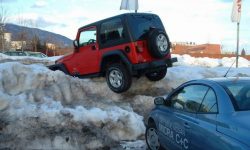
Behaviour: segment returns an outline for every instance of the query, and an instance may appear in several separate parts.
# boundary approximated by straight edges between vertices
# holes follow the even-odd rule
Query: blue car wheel
[[[160,150],[164,149],[160,146],[162,145],[160,144],[158,135],[155,124],[151,124],[153,125],[149,125],[149,127],[147,127],[146,132],[146,141],[147,145],[150,150]]]

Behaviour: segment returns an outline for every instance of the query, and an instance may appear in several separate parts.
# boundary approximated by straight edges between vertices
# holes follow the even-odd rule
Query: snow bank
[[[19,62],[25,64],[39,64],[50,65],[54,64],[55,60],[59,59],[59,58],[63,56],[59,56],[49,57],[43,58],[28,56],[10,56],[0,53],[0,63],[9,62]]]
[[[168,73],[164,80],[160,84],[168,85],[169,87],[174,88],[187,81],[192,80],[208,78],[224,77],[229,68],[227,67],[219,67],[209,68],[197,66],[177,66],[175,67],[169,68]],[[240,68],[231,68],[228,73],[227,76],[228,77],[250,77],[250,71],[249,67],[244,67]]]
[[[106,99],[94,92],[101,92],[93,86],[92,80],[82,80],[70,77],[65,75],[60,71],[53,72],[41,65],[25,65],[15,62],[0,64],[0,93],[0,130],[1,134],[0,143],[0,148],[4,146],[19,149],[31,149],[36,148],[47,149],[61,149],[61,143],[69,143],[64,145],[63,149],[93,149],[112,145],[121,140],[134,140],[143,135],[145,130],[143,121],[143,117],[133,112],[133,110],[130,105],[118,107],[112,99]],[[45,145],[51,147],[43,147]]]
[[[6,62],[0,64],[0,148],[23,149],[105,149],[119,147],[119,142],[124,149],[146,149],[143,140],[145,129],[143,119],[152,108],[154,106],[153,101],[154,97],[168,94],[172,89],[189,80],[224,76],[228,69],[231,59],[207,59],[195,58],[188,56],[178,56],[179,63],[175,64],[175,67],[169,68],[167,76],[162,80],[158,82],[150,82],[144,77],[137,79],[133,79],[133,83],[128,92],[120,94],[113,93],[107,86],[105,79],[101,78],[89,79],[80,79],[68,76],[59,71],[54,72],[49,70],[42,64],[25,65],[18,62]],[[229,71],[228,76],[250,76],[249,61],[240,61],[241,66],[248,63],[248,67],[233,68]],[[129,142],[127,141],[139,140],[135,142]]]
[[[231,58],[225,57],[221,59],[216,59],[210,58],[204,57],[206,58],[196,58],[189,55],[179,55],[173,54],[172,57],[177,57],[178,61],[175,65],[180,66],[180,65],[189,66],[195,66],[212,67],[231,67],[229,66],[235,67],[235,62],[236,58],[234,57]],[[242,57],[239,57],[239,67],[250,67],[250,62],[246,59]],[[233,66],[231,65],[234,64]]]

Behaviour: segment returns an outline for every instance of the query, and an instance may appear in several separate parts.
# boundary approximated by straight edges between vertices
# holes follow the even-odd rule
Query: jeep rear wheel
[[[165,69],[161,69],[161,70],[148,73],[145,74],[147,78],[151,81],[158,81],[164,78],[167,72],[167,68],[163,68]]]
[[[166,55],[170,53],[170,43],[169,39],[167,35],[164,31],[157,29],[153,29],[149,32],[148,37],[148,47],[150,52],[153,57],[158,58],[162,58],[166,56]]]
[[[126,91],[130,88],[132,81],[132,77],[129,73],[125,66],[121,64],[112,64],[107,68],[106,75],[106,80],[108,85],[111,90],[117,93],[125,92]]]

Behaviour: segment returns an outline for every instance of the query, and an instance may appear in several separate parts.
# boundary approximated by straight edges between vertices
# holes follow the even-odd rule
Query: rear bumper
[[[132,66],[132,70],[135,71],[150,69],[152,69],[164,67],[172,67],[172,65],[173,63],[178,61],[177,58],[170,58],[172,59],[167,59],[159,60],[148,63],[135,64]]]

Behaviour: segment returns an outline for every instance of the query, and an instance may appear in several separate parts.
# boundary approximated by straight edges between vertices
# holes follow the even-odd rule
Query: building
[[[11,39],[12,35],[11,33],[4,33],[4,36],[5,42],[11,42],[11,41],[12,37]]]
[[[10,42],[11,44],[11,49],[21,49],[25,47],[26,47],[26,41],[12,41]]]
[[[173,43],[172,46],[172,53],[177,54],[221,54],[221,45],[219,44],[202,44],[198,45],[193,42],[189,42],[183,43],[184,42],[180,43],[180,42],[178,43]]]
[[[56,45],[52,43],[46,43],[46,48],[50,50],[55,50],[56,49]]]

